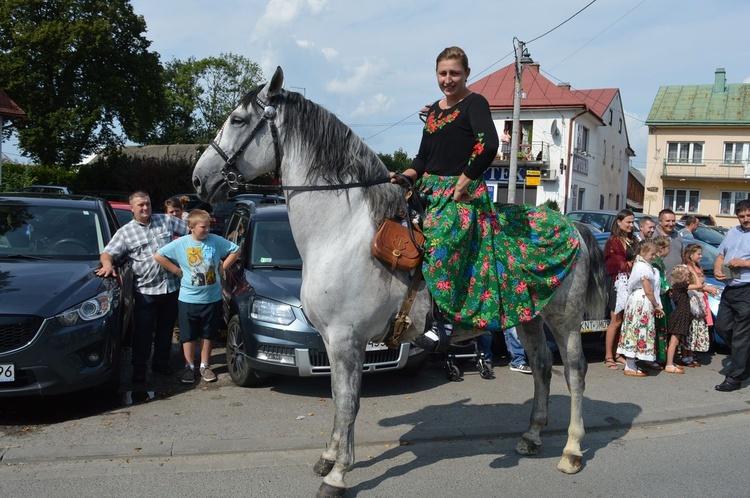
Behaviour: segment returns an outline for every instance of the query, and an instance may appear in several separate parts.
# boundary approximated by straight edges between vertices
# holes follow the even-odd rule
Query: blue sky
[[[172,59],[202,58],[232,52],[258,62],[268,78],[277,65],[284,69],[286,89],[300,92],[335,113],[377,152],[391,153],[402,147],[411,157],[418,148],[421,128],[416,111],[441,96],[434,77],[435,56],[446,46],[459,45],[468,53],[472,70],[472,82],[512,62],[513,37],[529,42],[563,22],[592,0],[527,0],[523,1],[489,0],[438,2],[429,0],[166,0],[131,0],[134,10],[146,20],[151,47],[166,62]],[[647,133],[644,123],[659,86],[674,84],[712,84],[716,68],[725,67],[729,84],[750,81],[746,42],[750,5],[746,0],[724,0],[715,3],[690,0],[598,0],[563,26],[526,45],[544,76],[555,82],[566,81],[575,89],[620,88],[626,114],[630,142],[636,154],[632,165],[645,170]],[[20,160],[12,140],[3,144],[3,151],[13,159]]]

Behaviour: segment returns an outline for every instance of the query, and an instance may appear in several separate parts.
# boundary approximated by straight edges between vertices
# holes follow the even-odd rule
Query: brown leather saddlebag
[[[386,219],[381,224],[372,242],[371,248],[373,255],[390,266],[392,271],[396,269],[408,271],[415,269],[421,262],[424,244],[424,235],[416,228],[412,228],[413,240],[409,232],[409,227],[403,225],[398,221]]]

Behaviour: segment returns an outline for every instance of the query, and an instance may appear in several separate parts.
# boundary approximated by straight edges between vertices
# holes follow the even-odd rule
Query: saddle
[[[422,275],[420,267],[424,251],[424,237],[421,226],[426,206],[425,197],[414,188],[414,183],[404,175],[399,175],[402,179],[408,190],[404,200],[404,217],[400,219],[387,219],[382,222],[371,244],[371,249],[374,256],[390,266],[392,272],[398,269],[406,271],[416,270],[411,278],[411,282],[401,306],[385,336],[384,341],[390,349],[398,349],[400,345],[400,336],[408,329],[412,322],[409,314],[412,305],[417,296],[419,285],[422,279]]]

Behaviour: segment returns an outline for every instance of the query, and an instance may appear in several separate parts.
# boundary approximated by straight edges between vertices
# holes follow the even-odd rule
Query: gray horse
[[[403,200],[403,188],[387,182],[388,171],[373,151],[334,115],[299,94],[283,90],[283,72],[278,68],[269,83],[248,93],[236,110],[231,113],[209,149],[200,158],[193,172],[193,184],[202,199],[215,203],[260,174],[274,173],[282,178],[293,235],[304,263],[301,301],[307,316],[323,336],[331,366],[331,381],[335,412],[331,441],[315,466],[315,472],[325,477],[317,496],[342,496],[346,490],[345,475],[354,458],[354,424],[359,409],[363,362],[367,342],[383,338],[407,293],[411,275],[401,271],[394,272],[373,257],[369,245],[381,220],[396,213]],[[602,255],[589,231],[579,227],[581,244],[577,264],[540,315],[518,327],[519,337],[529,359],[534,379],[534,397],[530,425],[515,449],[522,455],[536,455],[541,447],[540,431],[547,423],[552,357],[543,334],[543,321],[547,323],[559,345],[571,400],[571,409],[568,439],[557,468],[566,473],[576,473],[583,463],[580,442],[584,434],[582,403],[587,365],[581,349],[580,322],[586,310],[602,310],[605,298]],[[412,324],[403,339],[408,340],[424,330],[430,307],[428,291],[422,286],[411,310]],[[477,335],[476,331],[457,331],[453,341]]]

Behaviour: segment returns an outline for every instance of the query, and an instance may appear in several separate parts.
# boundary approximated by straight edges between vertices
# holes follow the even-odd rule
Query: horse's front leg
[[[547,425],[548,417],[548,410],[552,365],[552,356],[546,344],[543,331],[541,317],[537,317],[531,321],[517,328],[518,336],[527,355],[527,359],[531,368],[534,381],[534,395],[529,428],[522,436],[516,447],[517,453],[527,456],[537,455],[541,447],[540,431]]]
[[[556,468],[565,473],[572,474],[576,473],[581,469],[582,461],[582,453],[580,445],[585,433],[582,408],[583,398],[585,387],[585,376],[587,372],[587,363],[583,353],[580,333],[576,328],[580,323],[575,321],[565,330],[570,330],[570,333],[560,336],[556,339],[559,346],[564,363],[564,373],[571,399],[570,414],[570,421],[568,429],[568,439],[561,458]]]
[[[329,446],[322,454],[314,469],[317,474],[326,476],[316,495],[318,498],[343,496],[346,490],[345,475],[354,458],[354,426],[360,403],[360,396],[365,346],[356,344],[352,340],[328,341],[327,351],[331,367],[331,385],[335,410],[333,430]]]

